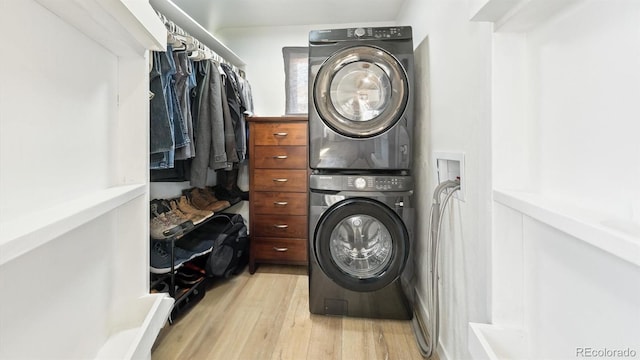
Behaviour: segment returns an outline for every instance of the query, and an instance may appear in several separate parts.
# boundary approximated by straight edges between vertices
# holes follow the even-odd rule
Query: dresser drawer
[[[253,137],[255,145],[295,145],[306,146],[307,142],[307,122],[303,123],[252,123],[253,127],[251,127],[252,132],[251,135]]]
[[[251,243],[251,256],[257,260],[295,263],[306,264],[308,259],[307,254],[307,241],[303,239],[284,239],[262,238],[252,238]]]
[[[251,219],[252,223],[252,235],[260,237],[273,237],[296,238],[307,238],[308,229],[307,222],[307,216],[303,215],[256,215]]]
[[[253,192],[252,194],[251,200],[255,214],[278,215],[306,215],[308,210],[308,198],[307,193],[272,192]]]
[[[252,154],[255,168],[288,169],[307,169],[307,146],[256,146]]]
[[[252,186],[252,191],[272,191],[295,192],[307,192],[308,175],[307,170],[282,170],[260,169],[254,169]]]

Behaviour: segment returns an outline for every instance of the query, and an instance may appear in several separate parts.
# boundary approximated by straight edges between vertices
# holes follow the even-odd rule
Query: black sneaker
[[[157,274],[167,273],[171,271],[171,262],[170,243],[167,241],[163,241],[151,240],[150,255],[150,271]],[[196,253],[185,250],[178,247],[174,247],[174,268],[179,268],[183,264],[197,256]]]

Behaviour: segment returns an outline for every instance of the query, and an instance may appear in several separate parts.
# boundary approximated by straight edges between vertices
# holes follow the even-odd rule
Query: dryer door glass
[[[383,49],[371,46],[354,46],[337,51],[321,65],[313,84],[313,102],[318,113],[326,125],[341,135],[357,138],[373,137],[386,131],[395,125],[404,114],[409,95],[407,75],[405,69],[395,57]]]
[[[331,85],[331,101],[341,116],[353,121],[368,121],[380,115],[390,102],[391,86],[391,82],[382,69],[374,64],[360,61],[348,64],[339,70],[335,75]]]
[[[335,227],[330,236],[330,248],[331,256],[336,264],[343,272],[359,279],[363,279],[377,276],[387,268],[392,258],[392,237],[385,225],[372,216],[364,215],[353,215],[339,222]]]

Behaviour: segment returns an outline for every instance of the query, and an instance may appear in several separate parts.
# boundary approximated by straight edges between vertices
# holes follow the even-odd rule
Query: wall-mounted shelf
[[[507,359],[527,359],[532,358],[528,352],[527,334],[520,330],[490,324],[474,323],[469,323],[469,350],[473,358],[494,360]]]
[[[166,28],[146,2],[131,0],[78,0],[70,1],[48,0],[36,0],[42,5],[115,54],[121,56],[125,56],[135,54],[139,55],[148,49],[162,51],[166,50]]]
[[[494,32],[526,32],[540,24],[548,20],[565,9],[584,0],[563,0],[559,1],[537,0],[488,0],[471,18],[472,21],[485,22],[494,22]]]
[[[112,334],[102,346],[98,352],[96,359],[141,359],[148,356],[148,351],[152,346],[156,339],[156,335],[164,325],[166,318],[165,314],[171,311],[174,300],[164,294],[150,294],[141,297],[131,306],[136,309],[132,309],[128,319],[128,324],[123,329]]]
[[[197,22],[190,16],[181,9],[170,0],[150,0],[150,5],[192,36],[232,64],[241,69],[245,70],[246,64],[241,58]]]
[[[493,190],[493,197],[496,202],[505,205],[546,224],[640,267],[640,227],[630,221],[608,218],[602,214],[582,208],[567,202],[553,199],[534,193],[499,190]]]
[[[94,192],[80,198],[69,201],[16,220],[1,224],[2,231],[0,237],[0,266],[13,259],[39,247],[67,232],[96,218],[140,196],[144,196],[146,191],[146,185],[138,184],[114,187]]]

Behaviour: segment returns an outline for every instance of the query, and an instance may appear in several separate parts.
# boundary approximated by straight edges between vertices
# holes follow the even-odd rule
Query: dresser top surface
[[[308,115],[295,115],[297,116],[289,115],[286,116],[257,116],[247,117],[246,120],[250,122],[279,122],[300,121],[308,121]]]

